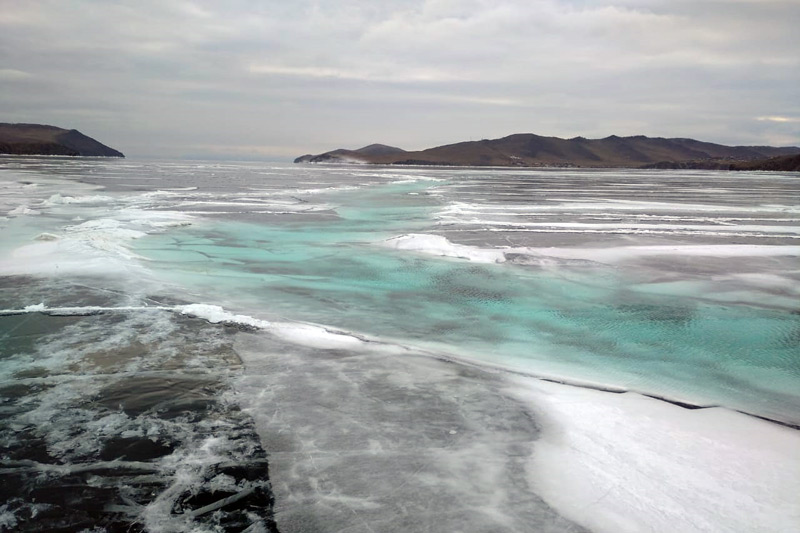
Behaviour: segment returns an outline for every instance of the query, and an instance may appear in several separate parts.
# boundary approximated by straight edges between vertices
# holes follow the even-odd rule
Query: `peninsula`
[[[729,146],[685,138],[654,138],[643,136],[619,137],[614,135],[600,139],[546,137],[528,133],[511,135],[500,139],[462,142],[418,151],[406,151],[396,147],[374,144],[355,150],[340,149],[316,155],[309,154],[296,158],[294,163],[354,163],[406,165],[544,167],[633,168],[686,168],[740,170],[800,170],[800,147],[740,146]]]
[[[106,157],[125,157],[122,153],[99,142],[74,129],[70,130],[48,125],[16,123],[0,123],[0,154],[19,155],[48,155],[71,156]]]

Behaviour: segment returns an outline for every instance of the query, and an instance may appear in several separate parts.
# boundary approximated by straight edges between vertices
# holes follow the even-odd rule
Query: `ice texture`
[[[179,307],[178,311],[184,314],[204,319],[212,323],[225,323],[242,325],[262,329],[270,326],[269,322],[244,315],[238,315],[227,311],[220,306],[207,304],[190,304]]]
[[[785,174],[490,169],[312,168],[252,163],[81,162],[32,159],[0,162],[0,307],[3,389],[8,423],[2,435],[13,490],[0,505],[0,522],[12,527],[50,512],[41,502],[64,493],[111,502],[98,510],[154,530],[217,531],[236,519],[238,529],[269,530],[266,514],[231,512],[241,505],[269,509],[264,493],[255,498],[269,453],[282,531],[781,531],[797,524],[797,430],[714,405],[724,405],[793,425],[798,424],[798,238],[797,175]],[[537,380],[533,376],[603,389],[590,390]],[[681,402],[682,406],[626,391],[635,391]]]
[[[634,393],[614,394],[581,388],[515,378],[509,388],[513,394],[530,405],[543,425],[542,439],[537,441],[532,456],[531,480],[537,491],[560,512],[597,533],[632,533],[649,530],[656,533],[713,531],[726,532],[759,532],[792,531],[800,521],[800,510],[796,496],[800,491],[800,431],[722,408],[688,409]]]
[[[444,237],[439,235],[413,234],[408,234],[392,238],[382,242],[386,246],[400,250],[415,251],[440,256],[460,258],[483,263],[492,263],[505,261],[503,250],[482,249],[476,247],[454,244]]]
[[[582,528],[559,516],[533,489],[527,466],[541,432],[537,421],[521,402],[501,392],[503,380],[495,374],[409,353],[402,357],[372,351],[328,350],[323,352],[252,333],[239,336],[236,347],[247,369],[236,385],[242,408],[253,417],[269,457],[276,498],[276,520],[282,533],[324,531],[453,531],[472,532],[495,531],[584,532]]]
[[[432,234],[406,234],[387,239],[381,244],[394,249],[419,252],[439,256],[460,258],[482,263],[503,263],[509,254],[537,258],[584,260],[605,263],[615,263],[638,258],[677,255],[727,258],[746,257],[784,257],[795,258],[800,256],[800,246],[786,245],[733,244],[717,245],[665,245],[602,247],[592,248],[578,247],[558,248],[516,247],[504,246],[496,248],[487,248],[453,243],[444,236]]]
[[[34,531],[135,530],[209,533],[230,530],[274,531],[266,458],[249,419],[231,402],[229,384],[240,365],[224,327],[186,316],[169,306],[121,305],[129,296],[62,282],[53,285],[30,278],[15,278],[0,287],[0,298],[18,298],[39,292],[89,305],[56,308],[37,303],[0,316],[3,335],[0,383],[5,408],[0,423],[0,474],[5,482],[0,491],[0,529]]]

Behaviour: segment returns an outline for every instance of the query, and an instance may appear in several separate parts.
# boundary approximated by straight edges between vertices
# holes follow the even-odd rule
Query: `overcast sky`
[[[134,157],[216,156],[282,158],[377,142],[413,149],[524,132],[563,137],[604,137],[611,134],[688,137],[728,144],[800,145],[800,0],[317,0],[138,1],[84,0],[0,0],[0,122],[33,122],[75,128]]]

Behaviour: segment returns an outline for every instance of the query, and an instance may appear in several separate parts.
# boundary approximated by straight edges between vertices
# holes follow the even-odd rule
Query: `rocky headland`
[[[74,129],[70,130],[48,125],[16,123],[0,123],[0,154],[15,155],[44,155],[67,156],[106,157],[124,157],[123,153],[107,146],[92,138],[85,135]]]

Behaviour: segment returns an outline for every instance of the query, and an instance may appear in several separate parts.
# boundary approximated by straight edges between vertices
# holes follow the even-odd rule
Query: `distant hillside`
[[[767,159],[748,162],[736,163],[732,165],[731,170],[754,170],[777,171],[791,171],[800,172],[800,154],[786,156],[781,156]]]
[[[316,155],[306,155],[296,159],[295,163],[359,163],[425,165],[548,167],[583,167],[668,168],[675,163],[692,162],[718,168],[735,163],[762,160],[773,157],[800,154],[800,147],[728,146],[682,138],[651,138],[643,136],[624,137],[612,136],[601,139],[543,137],[533,134],[516,134],[499,139],[464,142],[411,152],[381,145],[372,145],[356,150],[341,149]]]
[[[398,157],[402,154],[408,153],[404,150],[398,148],[380,144],[373,144],[354,150],[340,149],[317,155],[308,154],[300,157],[294,160],[295,163],[308,162],[316,163],[323,162],[357,162],[355,163],[370,162],[366,159],[389,157],[388,158]]]
[[[643,168],[658,169],[691,169],[714,170],[750,170],[773,171],[800,171],[800,153],[795,155],[781,156],[763,159],[744,161],[735,161],[719,159],[703,160],[696,160],[676,162],[661,162],[656,164],[643,166]]]
[[[75,130],[69,130],[47,125],[0,123],[0,154],[25,155],[97,156],[104,157],[125,157],[122,153],[99,142]]]

